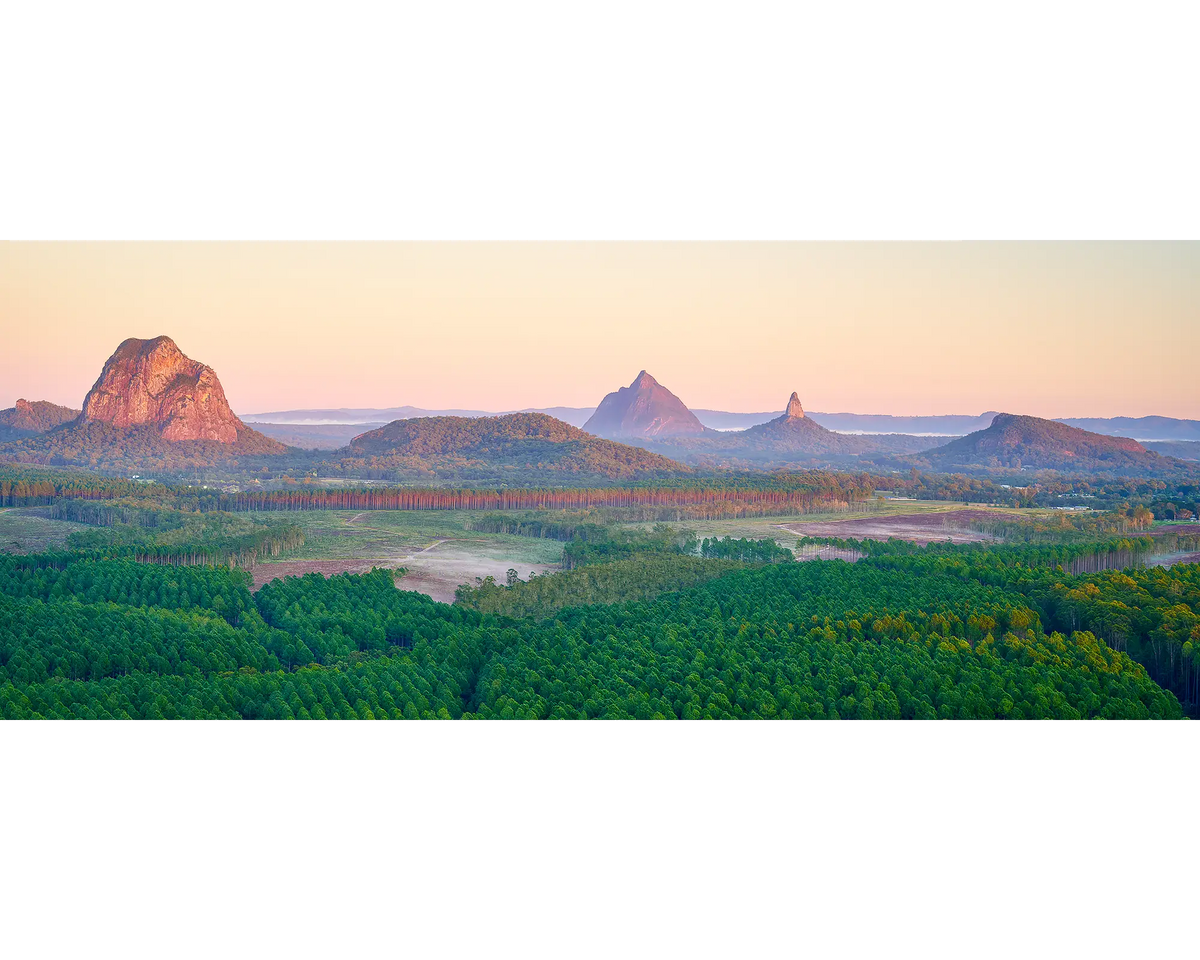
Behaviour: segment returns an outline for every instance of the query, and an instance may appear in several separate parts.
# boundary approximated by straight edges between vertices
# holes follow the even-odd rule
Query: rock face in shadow
[[[0,440],[14,439],[43,434],[65,423],[75,420],[79,415],[80,411],[54,404],[47,401],[29,401],[22,398],[17,400],[14,407],[0,411]]]
[[[230,409],[220,382],[212,368],[186,357],[169,337],[161,336],[150,340],[126,339],[106,362],[99,378],[84,400],[81,422],[102,422],[121,428],[150,426],[166,441],[206,440],[229,444],[237,442],[240,433],[247,429]]]
[[[705,435],[711,433],[683,403],[680,399],[643,370],[631,384],[607,395],[584,426],[584,430],[599,436],[613,439],[634,438],[658,438]]]

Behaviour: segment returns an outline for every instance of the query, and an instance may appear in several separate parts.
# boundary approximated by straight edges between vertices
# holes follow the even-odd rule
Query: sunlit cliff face
[[[224,443],[236,442],[240,423],[229,407],[219,380],[211,368],[185,356],[170,338],[162,336],[150,340],[127,339],[107,361],[98,380],[86,397],[83,408],[83,420],[104,422],[120,427],[151,425],[159,428],[164,439],[175,441],[212,440]]]

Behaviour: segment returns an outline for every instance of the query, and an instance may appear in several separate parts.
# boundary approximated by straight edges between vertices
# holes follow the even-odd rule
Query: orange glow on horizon
[[[238,414],[308,407],[417,407],[501,410],[557,405],[589,407],[645,369],[692,407],[753,412],[782,410],[793,389],[809,411],[907,414],[976,414],[991,409],[1049,417],[1158,415],[1200,419],[1200,395],[1193,372],[1200,343],[1200,243],[744,244],[740,243],[382,244],[49,244],[0,244],[0,408],[24,396],[78,407],[110,354],[127,337],[171,336],[186,354],[214,368]]]

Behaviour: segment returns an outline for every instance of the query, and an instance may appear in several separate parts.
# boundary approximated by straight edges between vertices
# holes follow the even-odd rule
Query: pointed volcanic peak
[[[211,441],[227,445],[249,440],[262,453],[285,452],[283,446],[249,429],[232,412],[216,374],[211,367],[187,357],[169,337],[160,336],[149,340],[131,338],[124,341],[104,365],[101,374],[84,401],[80,424],[100,423],[119,428],[146,428],[167,442]]]
[[[1000,413],[995,416],[990,426],[927,452],[923,456],[936,465],[1081,470],[1149,470],[1153,472],[1171,468],[1172,462],[1147,449],[1136,440],[1098,434],[1055,421],[1035,417]]]
[[[584,425],[587,432],[606,438],[658,438],[705,435],[710,432],[678,397],[643,370],[630,385],[607,395]]]
[[[80,411],[54,404],[47,401],[29,401],[25,399],[18,399],[14,407],[0,411],[0,440],[16,439],[45,433],[63,424],[74,420],[79,416]]]
[[[746,444],[757,449],[786,453],[820,455],[861,453],[867,446],[861,438],[834,433],[807,417],[796,392],[792,392],[783,414],[768,422],[751,427],[744,431],[729,436],[742,439]]]

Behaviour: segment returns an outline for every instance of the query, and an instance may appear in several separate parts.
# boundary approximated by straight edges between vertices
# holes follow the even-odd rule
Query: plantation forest
[[[71,532],[44,549],[0,553],[0,717],[20,718],[467,719],[802,719],[1175,719],[1196,715],[1200,697],[1200,566],[1186,557],[1200,549],[1197,526],[1169,525],[1167,503],[1184,502],[1190,490],[1103,487],[1097,509],[1077,514],[999,513],[976,531],[990,540],[963,543],[799,537],[781,528],[768,537],[700,534],[703,523],[867,508],[875,494],[870,476],[817,472],[710,479],[692,478],[597,488],[495,489],[387,487],[275,490],[240,493],[12,466],[0,475],[0,504]],[[284,576],[255,587],[254,570],[305,548],[305,512],[356,509],[356,519],[387,511],[464,511],[467,532],[562,547],[557,568],[538,576],[483,577],[460,586],[451,605],[403,587],[402,570]],[[893,478],[891,486],[941,499],[960,479],[920,475]],[[1170,565],[1151,565],[1164,552],[1183,559]]]

